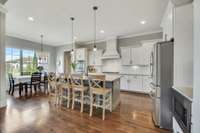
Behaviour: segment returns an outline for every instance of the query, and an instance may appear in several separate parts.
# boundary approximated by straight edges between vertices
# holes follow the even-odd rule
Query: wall
[[[6,83],[5,68],[5,23],[6,17],[5,13],[5,9],[0,3],[0,108],[6,106],[6,89],[5,85],[6,87],[5,81]]]
[[[33,42],[17,38],[8,36],[6,36],[6,47],[11,47],[15,48],[24,49],[31,50],[40,51],[41,46],[40,43]],[[44,46],[44,51],[49,53],[50,57],[49,58],[49,71],[55,72],[56,68],[56,47],[45,45]]]
[[[192,87],[193,85],[193,5],[191,4],[183,6],[179,7],[176,7],[175,12],[175,36],[174,55],[174,86],[181,86]]]
[[[72,45],[65,45],[57,47],[56,48],[56,73],[64,73],[64,52],[66,51],[70,51],[72,47],[70,46]]]
[[[166,37],[166,40],[170,40],[173,36],[174,37],[173,31],[174,29],[174,6],[170,0],[168,4],[168,5],[162,19],[161,26],[163,29],[163,39],[164,41]]]
[[[141,45],[141,41],[149,40],[153,40],[162,39],[163,36],[161,31],[157,33],[146,34],[134,36],[130,36],[126,38],[122,38],[118,39],[118,50],[120,53],[120,47],[126,47],[128,46],[137,47]],[[57,47],[57,63],[56,72],[61,73],[65,72],[64,71],[64,51],[68,51],[71,50],[71,45],[65,45],[63,46]],[[116,59],[118,60],[107,60],[103,61],[103,68],[100,70],[105,71],[109,71],[116,72],[121,70],[121,64],[120,59]],[[93,48],[93,44],[76,44],[76,47],[79,48],[87,48],[88,50],[92,50]],[[105,50],[106,46],[106,42],[104,41],[96,44],[97,48],[97,49],[101,49]],[[112,68],[113,68],[113,64],[115,65],[114,69],[109,69]],[[61,63],[58,63],[59,62]],[[61,65],[58,65],[59,64]]]
[[[194,0],[194,80],[193,95],[192,118],[192,133],[199,133],[200,129],[200,119],[199,115],[200,109],[200,0]]]

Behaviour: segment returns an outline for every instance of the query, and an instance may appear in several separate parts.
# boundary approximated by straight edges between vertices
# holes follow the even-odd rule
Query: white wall
[[[173,30],[174,24],[173,26],[174,21],[173,23],[174,14],[173,12],[174,6],[170,0],[169,2],[166,9],[162,19],[161,26],[163,29],[163,40],[165,40],[165,34],[166,36],[167,34],[167,38],[166,39],[169,40],[174,36],[173,34]]]
[[[195,133],[199,133],[200,131],[200,118],[199,114],[200,110],[200,0],[194,0],[194,80],[193,95],[192,118],[192,132]]]
[[[175,35],[174,54],[174,86],[181,86],[192,87],[193,85],[193,5],[191,4],[175,8]]]
[[[64,52],[72,50],[71,49],[71,45],[65,45],[63,46],[57,47],[56,50],[56,73],[64,73]]]

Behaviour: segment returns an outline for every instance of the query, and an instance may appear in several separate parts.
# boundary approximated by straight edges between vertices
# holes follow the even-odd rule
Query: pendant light
[[[42,61],[45,57],[45,53],[43,51],[43,37],[44,37],[41,33],[40,38],[41,36],[41,50],[39,54],[39,61],[42,62]]]
[[[93,7],[94,15],[94,42],[93,51],[97,51],[96,42],[96,12],[98,9],[98,7],[96,6]]]
[[[72,39],[71,37],[72,44],[72,47],[71,54],[74,54],[74,19],[75,21],[74,17],[72,17],[70,18],[72,23],[71,26],[72,26],[71,29],[71,35]]]

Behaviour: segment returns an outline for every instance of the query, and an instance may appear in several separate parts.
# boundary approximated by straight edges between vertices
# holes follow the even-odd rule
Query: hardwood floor
[[[154,127],[151,114],[152,108],[152,102],[150,98],[146,96],[139,94],[129,94],[124,92],[120,94],[121,98],[121,105],[114,111],[112,113],[106,112],[105,122],[101,120],[101,110],[94,110],[94,114],[93,117],[89,117],[89,107],[85,107],[84,113],[81,114],[78,108],[74,110],[56,107],[52,105],[49,105],[46,95],[35,96],[27,98],[18,98],[8,97],[8,104],[7,108],[0,109],[0,133],[170,133],[168,131]]]

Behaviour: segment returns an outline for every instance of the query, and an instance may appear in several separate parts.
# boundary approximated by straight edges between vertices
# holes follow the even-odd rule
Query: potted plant
[[[41,72],[44,70],[44,67],[42,66],[38,66],[37,69],[40,73]]]
[[[74,61],[72,64],[71,62],[71,67],[73,70],[74,72],[76,68],[76,63]]]

